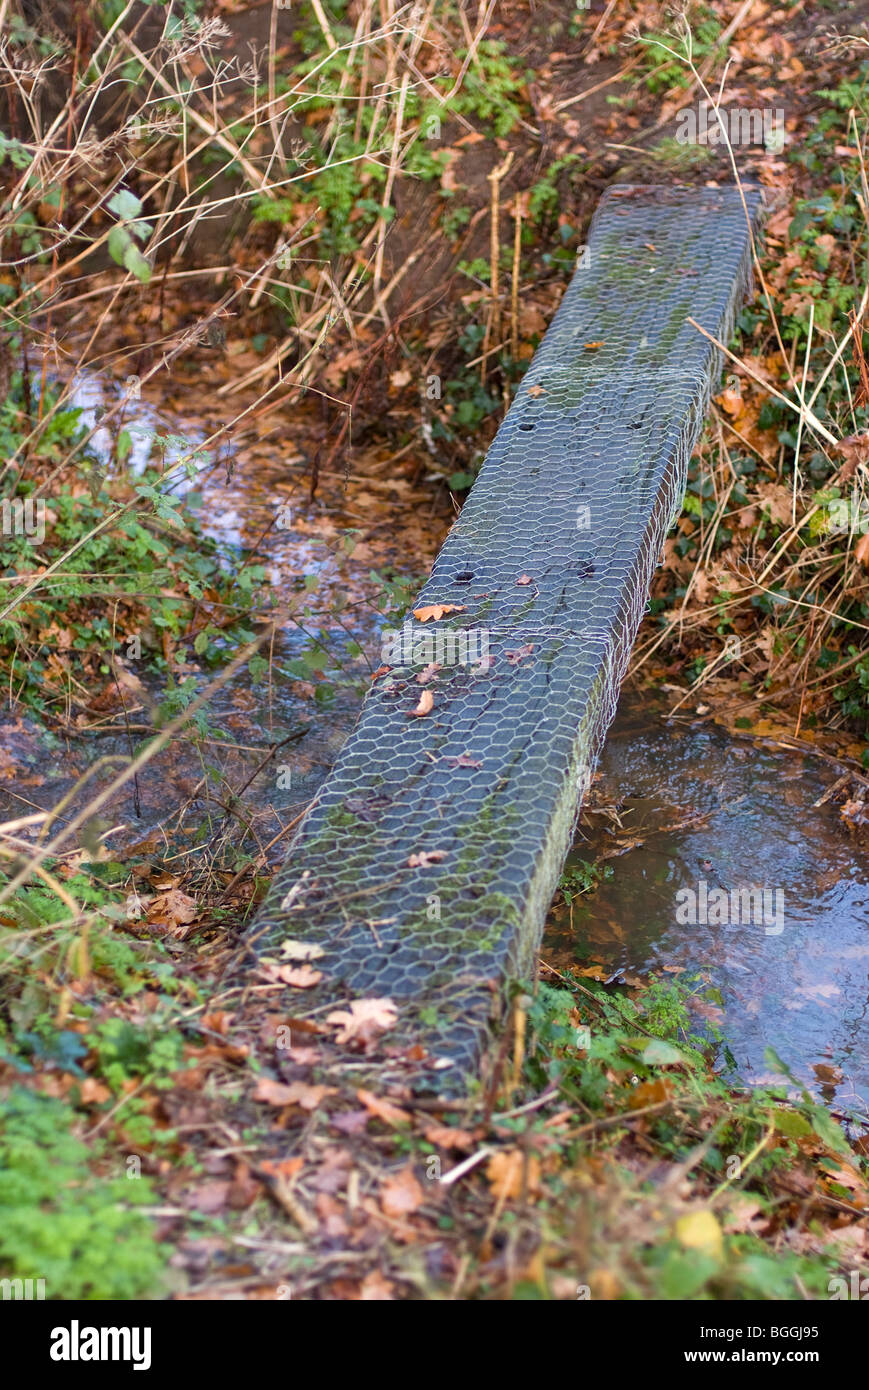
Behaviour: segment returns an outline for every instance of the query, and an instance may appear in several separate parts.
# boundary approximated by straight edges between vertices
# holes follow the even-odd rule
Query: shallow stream
[[[643,696],[624,697],[567,870],[596,862],[611,870],[593,893],[555,900],[543,949],[544,959],[557,966],[578,964],[618,985],[650,971],[697,976],[718,992],[714,1003],[698,999],[698,1028],[712,1024],[722,1032],[721,1062],[751,1084],[771,1078],[767,1049],[772,1047],[802,1082],[838,1108],[869,1114],[869,867],[866,856],[842,822],[835,798],[819,803],[841,770],[812,754],[774,750],[757,741],[732,738],[706,721],[669,720]],[[228,747],[213,749],[239,785],[268,746],[301,726],[303,735],[244,791],[261,844],[300,812],[326,774],[355,719],[360,695],[349,690],[325,707],[286,679],[251,690],[243,673],[220,694],[217,711],[231,737]],[[318,574],[325,596],[354,579],[318,540],[351,524],[331,507],[293,506],[292,525],[269,529],[276,498],[303,495],[285,465],[300,452],[290,439],[204,470],[198,484],[204,529],[226,544],[251,546],[265,533],[259,552],[275,590],[294,593],[306,574]],[[122,733],[45,750],[25,727],[5,726],[10,747],[32,778],[0,782],[0,811],[21,815],[25,805],[10,792],[17,785],[30,805],[52,805],[94,756],[129,752]],[[111,842],[115,850],[158,826],[167,809],[167,776],[175,793],[189,792],[203,772],[197,755],[179,745],[142,774],[136,815],[129,790],[112,809],[117,829]],[[163,437],[167,457],[203,440],[214,424],[172,416],[142,401],[125,425],[134,439],[128,467],[143,468],[155,433]],[[79,379],[75,401],[89,427],[117,389],[96,375]],[[380,617],[362,602],[355,607],[351,633],[376,665]],[[389,533],[371,559],[381,560],[398,536],[386,513],[371,528]],[[111,467],[112,441],[105,429],[93,441],[102,462]],[[429,557],[408,554],[406,570],[427,568]],[[378,498],[358,495],[357,506],[377,512]],[[394,507],[409,484],[397,480]],[[291,777],[277,778],[277,767],[290,767]]]

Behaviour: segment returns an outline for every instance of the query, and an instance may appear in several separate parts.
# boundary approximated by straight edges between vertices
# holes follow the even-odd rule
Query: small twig
[[[521,239],[523,212],[523,199],[517,195],[514,205],[514,240],[511,297],[511,355],[514,361],[518,360],[519,346],[518,308],[520,271]]]
[[[490,215],[490,274],[491,300],[490,315],[484,342],[484,356],[481,368],[481,381],[485,382],[486,372],[486,364],[485,351],[493,340],[497,341],[500,337],[500,282],[499,267],[500,245],[500,184],[513,163],[514,154],[511,150],[504,161],[487,175],[491,190]]]

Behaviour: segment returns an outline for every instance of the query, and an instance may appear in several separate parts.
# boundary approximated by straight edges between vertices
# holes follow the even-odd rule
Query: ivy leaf
[[[108,208],[117,215],[120,220],[125,221],[135,219],[141,211],[143,205],[139,199],[127,189],[120,189],[109,201]]]
[[[685,1059],[682,1053],[670,1043],[660,1038],[649,1042],[642,1055],[642,1061],[648,1065],[674,1065],[683,1063]]]
[[[846,1156],[850,1156],[852,1151],[843,1131],[824,1106],[817,1105],[811,1107],[811,1124],[816,1134],[828,1148]]]
[[[129,234],[124,227],[117,225],[110,230],[108,237],[108,251],[113,260],[120,265],[123,265],[127,248],[131,243]]]
[[[149,283],[152,273],[152,267],[136,246],[127,228],[121,224],[112,228],[108,237],[108,249],[111,257],[144,284]]]
[[[148,284],[152,274],[152,267],[148,261],[130,240],[123,258],[123,266],[143,284]]]
[[[777,1130],[786,1137],[795,1139],[806,1137],[812,1133],[812,1127],[807,1119],[797,1111],[789,1110],[775,1111],[772,1117]]]

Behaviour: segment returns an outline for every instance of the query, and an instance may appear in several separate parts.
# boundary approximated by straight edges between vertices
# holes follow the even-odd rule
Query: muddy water
[[[810,755],[776,750],[729,736],[706,723],[669,722],[635,697],[625,700],[609,736],[589,815],[584,815],[569,864],[600,859],[613,870],[593,894],[574,898],[572,917],[562,905],[552,912],[542,955],[554,963],[599,963],[605,977],[622,968],[629,977],[651,971],[701,976],[720,992],[720,1003],[699,1003],[698,1032],[711,1021],[724,1033],[721,1063],[750,1084],[777,1079],[764,1055],[770,1046],[808,1088],[839,1108],[869,1115],[869,858],[842,825],[836,800],[815,806],[841,770]],[[766,901],[732,894],[744,888],[767,889]]]
[[[622,970],[629,979],[653,971],[701,977],[720,992],[720,1003],[699,1005],[698,1031],[714,1023],[724,1035],[720,1061],[750,1084],[773,1078],[763,1054],[771,1046],[805,1084],[836,1107],[869,1114],[869,869],[867,858],[841,824],[835,799],[816,807],[840,769],[815,758],[731,738],[707,723],[668,722],[646,696],[624,699],[568,867],[583,861],[604,863],[613,871],[593,895],[574,898],[571,914],[557,902],[550,916],[543,957],[557,965],[600,966],[601,976]],[[173,850],[203,819],[224,814],[200,793],[204,759],[212,761],[230,786],[242,787],[271,744],[300,733],[245,789],[246,849],[266,842],[301,811],[327,773],[358,714],[361,688],[346,688],[327,706],[280,673],[300,637],[289,631],[277,642],[275,680],[253,689],[244,671],[215,697],[215,712],[225,740],[207,741],[196,750],[184,739],[156,759],[111,808],[115,830],[109,842],[115,852],[158,826]],[[253,457],[204,456],[193,488],[201,494],[202,527],[225,545],[254,546],[278,595],[296,591],[306,575],[317,575],[324,608],[336,593],[359,587],[360,571],[390,558],[389,546],[399,527],[386,523],[389,538],[355,566],[320,541],[352,524],[336,501],[305,505],[303,481],[286,469],[305,445],[285,436]],[[0,783],[0,816],[19,815],[32,805],[52,806],[94,758],[131,751],[122,734],[54,741],[46,748],[23,723],[5,728],[10,752],[31,775]],[[221,421],[180,419],[141,400],[124,423],[134,440],[127,466],[139,471],[148,462],[155,433],[169,463]],[[377,665],[382,617],[363,599],[341,619],[370,661]],[[88,428],[119,389],[102,377],[84,375],[77,383],[75,401]],[[743,898],[732,911],[733,889],[768,892],[759,921]],[[293,516],[287,527],[271,527],[276,499],[291,499]],[[93,441],[102,462],[111,468],[113,441],[105,429]],[[405,567],[428,568],[411,543],[404,546]],[[167,824],[167,807],[191,797],[186,814]],[[239,827],[222,822],[226,840],[239,839]],[[283,857],[285,838],[268,857]],[[364,684],[366,660],[357,663]]]
[[[266,843],[302,811],[328,772],[357,717],[361,694],[378,660],[383,616],[371,602],[375,591],[367,579],[372,565],[392,562],[392,542],[360,549],[359,559],[346,555],[339,541],[353,521],[341,514],[341,499],[336,487],[311,504],[308,500],[301,420],[298,442],[283,429],[274,443],[206,448],[203,443],[223,422],[195,404],[194,418],[182,417],[142,399],[128,406],[122,424],[133,443],[124,467],[137,474],[161,458],[165,470],[201,446],[194,478],[181,477],[176,492],[185,491],[203,529],[225,548],[256,555],[277,598],[298,593],[317,581],[311,604],[322,616],[282,630],[264,654],[273,662],[270,677],[253,687],[245,669],[215,693],[210,706],[211,732],[196,745],[184,737],[156,756],[110,804],[111,849],[143,839],[160,827],[159,838],[174,854],[206,814],[211,825],[227,831],[224,812],[230,790],[244,787],[243,813],[252,830],[245,842],[247,852]],[[157,679],[142,670],[140,698],[126,696],[133,744],[110,710],[86,715],[86,730],[43,739],[25,715],[3,724],[2,747],[17,773],[0,779],[0,820],[54,805],[97,759],[123,759],[136,751],[162,694]],[[123,389],[108,377],[84,372],[71,385],[71,403],[81,410],[80,424],[90,430]],[[288,678],[285,667],[313,638],[320,639],[342,666],[330,668],[326,700],[317,684]],[[114,469],[116,422],[97,430],[88,447],[103,468]],[[87,783],[87,797],[107,783],[118,762]],[[208,678],[192,659],[176,676],[194,675],[200,689]],[[274,744],[290,740],[252,781],[248,780]],[[337,622],[330,613],[338,596],[347,602]],[[287,840],[277,842],[268,858],[281,859]],[[169,809],[189,802],[181,817],[167,819]],[[76,795],[70,810],[84,804],[85,795]]]
[[[136,475],[161,458],[164,468],[172,477],[171,492],[187,496],[203,532],[224,545],[238,549],[256,547],[256,557],[276,593],[291,591],[293,583],[308,575],[316,576],[326,599],[348,583],[347,570],[313,532],[329,535],[321,506],[308,504],[306,497],[306,461],[304,451],[285,431],[276,433],[275,442],[252,459],[246,450],[222,442],[208,447],[206,442],[224,423],[218,414],[206,425],[199,410],[192,420],[164,412],[142,398],[129,408],[120,423],[113,421],[113,431],[123,428],[133,441],[124,467]],[[79,423],[89,431],[97,426],[102,411],[121,396],[120,385],[98,373],[82,372],[71,385],[71,405],[80,410]],[[95,431],[88,448],[105,468],[112,469],[116,442],[108,427]],[[358,635],[372,631],[371,612],[353,609]],[[196,473],[189,478],[176,463],[192,455]]]

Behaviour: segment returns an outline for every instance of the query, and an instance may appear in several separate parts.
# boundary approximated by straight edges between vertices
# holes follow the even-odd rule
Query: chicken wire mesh
[[[424,1042],[438,1090],[449,1090],[478,1064],[509,981],[532,972],[545,918],[572,836],[584,789],[602,748],[666,531],[680,508],[689,460],[723,356],[687,319],[726,343],[751,272],[751,236],[762,209],[758,191],[615,186],[601,199],[577,270],[414,608],[435,611],[387,636],[386,665],[364,702],[359,722],[307,814],[252,928],[259,953],[278,957],[285,938],[318,945],[321,983],[303,995],[306,1009],[345,997],[390,997],[399,1008],[398,1035]],[[296,990],[290,1011],[304,1013]]]

